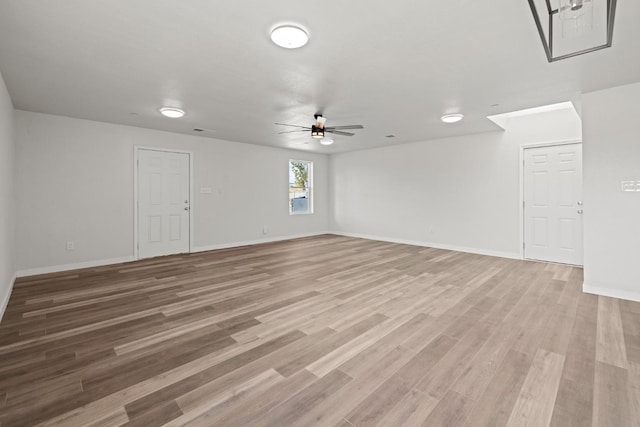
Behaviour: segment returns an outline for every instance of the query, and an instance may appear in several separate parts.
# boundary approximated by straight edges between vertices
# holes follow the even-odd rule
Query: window
[[[311,161],[289,160],[289,214],[308,214],[313,213],[312,184],[313,182],[313,164]]]

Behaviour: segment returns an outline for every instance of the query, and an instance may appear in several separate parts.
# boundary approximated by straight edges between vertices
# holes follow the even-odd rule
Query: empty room
[[[640,24],[640,2],[634,0],[352,1],[304,1],[0,0],[0,426],[199,426],[246,427],[477,426],[640,427]]]

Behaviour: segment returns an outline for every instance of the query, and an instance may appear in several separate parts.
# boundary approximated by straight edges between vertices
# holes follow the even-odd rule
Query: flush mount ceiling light
[[[180,118],[184,116],[185,115],[185,111],[181,109],[173,107],[164,107],[159,110],[162,115],[166,117],[173,118]]]
[[[288,49],[296,49],[305,45],[309,40],[309,36],[306,31],[301,28],[294,25],[281,25],[273,30],[271,33],[271,40],[279,46]]]
[[[462,120],[464,116],[463,114],[449,114],[441,117],[441,121],[445,123],[454,123],[458,122]]]
[[[611,47],[616,6],[616,0],[528,0],[548,61],[552,62]]]
[[[320,140],[320,144],[325,145],[330,145],[334,143],[334,140],[330,138],[324,138]]]
[[[290,25],[284,25],[276,28],[271,32],[271,40],[277,45],[281,47],[290,49],[299,48],[305,45],[309,39],[308,34],[302,29],[296,26]]]

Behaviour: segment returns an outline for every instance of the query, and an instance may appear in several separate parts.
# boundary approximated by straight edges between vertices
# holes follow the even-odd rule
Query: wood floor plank
[[[482,348],[482,344],[491,334],[491,328],[484,324],[478,323],[466,334],[448,351],[446,356],[439,360],[423,377],[416,386],[417,389],[437,399],[441,399],[465,370],[476,354]]]
[[[349,413],[345,418],[354,425],[375,425],[415,387],[422,375],[444,357],[456,342],[451,338],[443,335],[434,341],[397,371],[395,375],[387,380],[374,390]]]
[[[289,426],[298,425],[303,425],[298,419],[305,414],[312,408],[327,397],[335,393],[352,380],[350,377],[338,370],[335,370],[294,395],[260,419],[254,421],[254,427],[266,426],[285,425]]]
[[[415,389],[413,389],[403,397],[380,421],[377,425],[381,427],[394,425],[407,427],[418,426],[424,423],[424,422],[436,406],[439,401]]]
[[[252,397],[225,411],[221,411],[211,418],[211,425],[230,426],[252,426],[292,396],[296,395],[316,381],[318,378],[304,369],[289,377],[284,379],[267,390]]]
[[[546,426],[550,424],[565,357],[561,355],[540,349],[534,358],[528,374],[526,378],[507,424],[509,426]]]
[[[474,426],[482,427],[505,426],[507,423],[520,393],[521,389],[531,365],[532,359],[528,354],[521,353],[510,350],[493,376],[491,381],[472,410],[465,425],[470,427]]]
[[[640,410],[640,303],[582,294],[583,272],[578,268],[331,235],[323,235],[280,242],[141,260],[134,262],[17,279],[0,328],[0,426],[56,425],[61,426],[144,426],[177,425],[348,427],[436,425],[463,426],[550,425],[559,427],[636,425]]]
[[[628,370],[623,368],[598,361],[596,361],[595,368],[594,402],[593,409],[593,423],[594,427],[626,427],[637,426],[638,418],[633,418],[634,412],[634,403],[628,389],[630,379]]]
[[[636,364],[640,364],[640,314],[630,310],[627,310],[625,305],[625,309],[620,309],[623,331],[623,335],[625,343],[626,354],[628,362],[632,362]]]
[[[622,368],[627,368],[627,353],[625,344],[624,333],[620,311],[617,299],[606,297],[599,297],[598,301],[597,334],[596,361],[605,363]]]
[[[438,403],[421,425],[429,427],[443,427],[463,425],[467,420],[471,410],[476,402],[453,391],[449,391],[445,395]]]
[[[270,369],[244,382],[239,384],[232,389],[222,390],[204,386],[184,394],[177,399],[177,402],[184,414],[165,425],[178,427],[186,425],[207,427],[215,424],[214,420],[216,413],[220,411],[222,407],[238,403],[273,386],[279,382],[284,378],[276,370]]]
[[[596,346],[596,319],[593,313],[597,313],[598,298],[593,295],[581,294],[575,299],[578,301],[575,319],[572,332],[567,344],[567,352],[553,415],[550,425],[556,427],[579,427],[592,425],[592,417]]]
[[[328,354],[308,365],[306,369],[319,377],[322,377],[358,354],[371,346],[376,342],[400,327],[404,323],[410,319],[410,314],[404,314],[406,315],[395,319],[388,319],[372,328],[356,338],[346,343]]]

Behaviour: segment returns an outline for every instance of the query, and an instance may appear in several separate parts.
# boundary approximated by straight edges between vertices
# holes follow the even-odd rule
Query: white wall
[[[584,291],[640,301],[640,264],[638,256],[640,252],[640,192],[621,192],[621,180],[640,181],[640,89],[640,83],[585,94],[583,98],[584,138],[583,150],[584,174],[585,274]]]
[[[22,111],[15,111],[16,156],[17,269],[23,274],[133,259],[133,166],[134,144],[194,151],[194,250],[332,231],[339,233],[514,257],[521,255],[520,204],[520,148],[522,144],[579,139],[581,131],[579,117],[561,112],[542,113],[511,119],[507,131],[464,136],[348,153],[328,157],[292,151]],[[315,215],[289,216],[286,207],[288,158],[304,158],[315,162]],[[75,241],[75,251],[66,251],[65,241]],[[212,187],[212,194],[199,194],[199,187]],[[262,225],[267,225],[269,234],[262,235]]]
[[[0,75],[0,318],[1,318],[9,298],[13,283],[15,270],[14,255],[14,160],[14,150],[13,117],[14,111],[11,99],[6,88],[2,75]]]
[[[23,274],[105,262],[131,259],[134,254],[134,221],[133,164],[135,145],[169,148],[192,151],[194,155],[194,198],[192,205],[194,220],[194,250],[326,232],[328,228],[328,161],[327,156],[138,128],[22,111],[15,111],[15,125],[17,152],[17,269]],[[288,162],[290,158],[314,161],[315,214],[290,216],[287,207]],[[212,187],[212,194],[199,194],[199,187]],[[66,241],[75,241],[75,251],[66,251]],[[263,224],[268,227],[268,235],[262,235]]]
[[[510,118],[506,131],[477,134],[340,154],[331,157],[333,205],[332,229],[343,234],[511,257],[521,257],[520,160],[520,146],[529,144],[581,139],[581,121],[574,111],[563,110]]]

